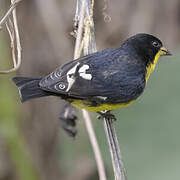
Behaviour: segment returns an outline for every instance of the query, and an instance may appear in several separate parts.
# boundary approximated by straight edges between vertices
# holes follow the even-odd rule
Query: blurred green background
[[[139,98],[137,102],[128,108],[118,110],[114,112],[118,119],[115,124],[126,169],[128,180],[180,180],[180,133],[179,129],[180,123],[179,113],[180,101],[179,93],[180,91],[180,85],[179,81],[180,73],[179,69],[180,65],[180,45],[180,0],[175,0],[171,1],[167,0],[115,0],[107,3],[107,10],[102,10],[107,2],[105,1],[95,3],[95,24],[97,47],[99,49],[119,47],[122,41],[131,35],[140,32],[151,33],[159,37],[164,42],[165,46],[171,50],[174,56],[161,58],[155,71],[151,76],[144,94]],[[94,180],[98,179],[94,158],[84,123],[79,112],[78,131],[78,136],[74,139],[70,138],[60,127],[58,120],[59,111],[64,103],[57,98],[49,97],[31,101],[22,105],[19,100],[18,91],[10,79],[16,74],[0,75],[0,180],[70,180],[74,179],[83,180]],[[23,60],[21,69],[17,73],[18,75],[35,77],[47,74],[63,63],[71,59],[73,56],[74,38],[69,35],[73,28],[73,19],[75,11],[75,1],[71,0],[54,0],[50,1],[46,0],[30,1],[22,1],[18,9],[18,19],[23,50]],[[108,180],[113,180],[112,168],[110,156],[104,132],[103,122],[96,119],[96,114],[92,113],[93,122],[105,163]],[[4,30],[0,32],[0,70],[7,69],[11,64],[11,54],[9,46],[9,38]],[[1,17],[5,13],[9,6],[9,2],[4,0],[0,0],[0,11]],[[111,20],[108,24],[104,20],[104,11],[111,16]]]

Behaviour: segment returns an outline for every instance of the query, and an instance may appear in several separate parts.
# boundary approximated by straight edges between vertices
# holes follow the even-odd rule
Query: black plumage
[[[32,79],[28,78],[15,77],[13,80],[20,90],[21,98],[23,102],[32,98],[43,97],[41,96],[52,95],[58,96],[70,102],[81,100],[85,102],[84,104],[88,106],[100,106],[103,104],[108,104],[127,103],[136,99],[140,96],[144,89],[146,84],[146,75],[148,66],[153,63],[155,57],[162,47],[161,41],[152,35],[144,34],[138,34],[126,40],[118,49],[108,49],[84,56],[68,63],[58,68],[53,72],[45,77]]]

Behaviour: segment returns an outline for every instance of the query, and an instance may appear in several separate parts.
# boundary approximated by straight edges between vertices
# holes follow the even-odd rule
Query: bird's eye
[[[154,47],[159,47],[160,45],[157,41],[153,41],[152,44]]]

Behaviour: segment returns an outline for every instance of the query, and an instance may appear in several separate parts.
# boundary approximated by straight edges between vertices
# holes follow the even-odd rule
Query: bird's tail
[[[41,97],[46,96],[52,95],[51,94],[43,90],[39,87],[39,83],[42,78],[35,78],[19,77],[15,77],[12,79],[13,81],[16,85],[18,87],[21,100],[21,102],[24,102],[34,98],[37,98]]]

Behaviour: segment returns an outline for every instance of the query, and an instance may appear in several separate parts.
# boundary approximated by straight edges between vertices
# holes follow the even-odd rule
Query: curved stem
[[[11,0],[11,6],[5,15],[0,22],[0,28],[2,27],[3,23],[6,23],[6,27],[9,34],[10,40],[11,40],[12,56],[14,67],[8,70],[0,71],[0,74],[5,74],[13,72],[19,69],[19,68],[21,64],[22,57],[21,56],[21,46],[19,32],[17,20],[16,9],[17,4],[23,0]],[[11,21],[9,17],[11,14],[12,12],[12,17],[13,23],[11,23]],[[9,20],[10,25],[8,25],[8,18]],[[16,52],[17,50],[17,58],[16,55],[15,50]],[[14,37],[15,34],[15,39]]]

